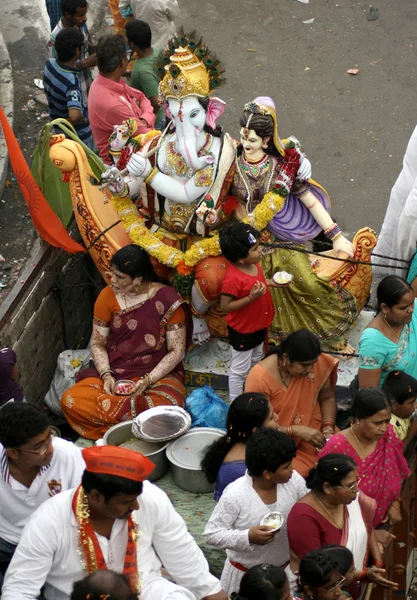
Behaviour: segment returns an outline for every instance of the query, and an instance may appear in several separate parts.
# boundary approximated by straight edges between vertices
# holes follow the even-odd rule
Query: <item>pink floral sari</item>
[[[361,479],[359,487],[365,494],[376,501],[377,506],[373,524],[375,528],[385,519],[387,511],[394,500],[400,497],[403,481],[411,474],[406,460],[403,455],[402,443],[396,435],[392,425],[390,425],[385,434],[379,441],[375,450],[364,461],[342,433],[333,435],[319,454],[319,458],[330,453],[339,453],[352,457],[357,464],[358,474]]]

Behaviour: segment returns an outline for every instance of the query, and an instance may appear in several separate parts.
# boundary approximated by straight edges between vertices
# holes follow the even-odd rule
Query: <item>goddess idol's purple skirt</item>
[[[286,200],[284,205],[280,212],[269,222],[267,228],[274,236],[283,241],[294,242],[306,242],[313,239],[320,233],[321,229],[309,210],[303,203],[294,193],[290,193]],[[321,203],[328,213],[330,211],[331,205],[329,195],[313,181],[309,179],[308,183],[310,190],[313,194]]]

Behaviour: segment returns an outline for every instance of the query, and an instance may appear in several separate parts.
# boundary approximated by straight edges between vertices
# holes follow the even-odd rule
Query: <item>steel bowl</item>
[[[225,435],[223,430],[215,428],[197,428],[188,431],[185,435],[169,443],[166,452],[171,468],[174,483],[180,488],[186,491],[194,493],[209,493],[214,491],[215,483],[209,483],[200,466],[205,450],[212,442]]]
[[[284,522],[284,518],[282,514],[278,511],[273,511],[275,512],[270,512],[265,515],[260,522],[260,525],[265,525],[273,528],[270,532],[278,532],[281,528]]]
[[[128,421],[118,424],[110,428],[104,435],[103,440],[105,445],[113,445],[118,446],[131,440],[135,442],[133,450],[137,451],[148,457],[155,465],[155,469],[147,479],[151,481],[156,481],[165,475],[169,468],[169,462],[166,455],[166,449],[169,443],[157,442],[152,442],[136,439],[132,433],[132,427],[133,421]]]
[[[119,380],[115,382],[114,387],[114,392],[116,395],[120,395],[125,396],[131,395],[135,388],[135,382],[131,380]],[[129,391],[123,392],[118,390],[119,386],[130,386]]]

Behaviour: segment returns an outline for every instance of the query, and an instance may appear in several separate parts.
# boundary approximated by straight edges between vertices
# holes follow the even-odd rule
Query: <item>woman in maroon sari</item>
[[[77,383],[63,394],[61,404],[64,413],[72,428],[83,437],[95,440],[101,438],[112,425],[131,419],[144,410],[161,405],[176,405],[183,406],[185,397],[184,374],[182,362],[187,346],[186,334],[191,332],[188,307],[174,288],[161,284],[155,274],[147,253],[136,245],[130,245],[121,249],[113,256],[111,285],[102,290],[95,303],[92,340],[92,354],[95,368],[80,372]],[[117,381],[125,379],[135,381],[135,389],[128,395],[115,394]]]

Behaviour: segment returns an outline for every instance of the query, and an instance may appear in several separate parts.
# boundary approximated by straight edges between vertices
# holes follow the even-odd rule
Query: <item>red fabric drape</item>
[[[12,168],[28,208],[31,217],[35,227],[39,234],[46,242],[55,247],[61,248],[72,254],[78,252],[84,252],[85,250],[81,245],[71,238],[58,217],[49,205],[35,181],[32,175],[12,129],[2,108],[0,106],[0,121],[2,126]]]

